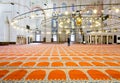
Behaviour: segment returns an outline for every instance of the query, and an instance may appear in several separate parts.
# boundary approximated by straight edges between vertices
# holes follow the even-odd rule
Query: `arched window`
[[[53,7],[53,11],[57,10],[56,9],[56,4],[54,2]]]
[[[62,4],[62,12],[66,11],[67,9],[66,5],[67,7],[67,5],[64,1]]]
[[[37,30],[35,32],[35,41],[40,42],[41,40],[41,31]]]
[[[52,28],[56,28],[57,27],[57,23],[55,19],[52,19]]]
[[[75,10],[75,6],[76,5],[72,4],[72,8],[71,8],[73,12]]]

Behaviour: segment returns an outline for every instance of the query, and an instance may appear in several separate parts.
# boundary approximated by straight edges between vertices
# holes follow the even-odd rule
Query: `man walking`
[[[70,38],[68,36],[68,46],[70,46]]]

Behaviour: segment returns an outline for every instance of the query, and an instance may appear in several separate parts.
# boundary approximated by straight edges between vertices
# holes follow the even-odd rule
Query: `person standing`
[[[68,36],[68,46],[70,46],[70,38]]]

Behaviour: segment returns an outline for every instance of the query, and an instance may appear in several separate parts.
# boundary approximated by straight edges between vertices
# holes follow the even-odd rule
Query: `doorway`
[[[35,33],[35,42],[36,42],[40,43],[41,41],[41,31],[37,30]]]
[[[71,42],[74,42],[75,40],[75,35],[73,34],[71,34],[71,39],[70,37]]]
[[[37,43],[39,41],[41,41],[41,35],[40,34],[36,34],[36,39]]]
[[[53,34],[53,42],[57,42],[57,35],[55,34]]]

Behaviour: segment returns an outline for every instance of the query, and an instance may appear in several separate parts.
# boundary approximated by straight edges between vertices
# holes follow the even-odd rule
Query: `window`
[[[73,18],[71,21],[71,27],[74,28],[75,28],[75,22]]]
[[[57,27],[56,20],[53,20],[53,27]]]
[[[53,7],[54,12],[56,9],[56,4],[54,2]]]
[[[64,1],[62,4],[63,9],[62,7],[62,12],[66,11],[67,9],[66,5],[67,7],[67,5]]]
[[[72,11],[76,10],[75,9],[75,7],[73,3],[72,5]]]

